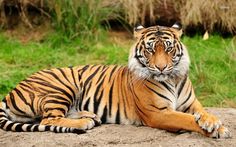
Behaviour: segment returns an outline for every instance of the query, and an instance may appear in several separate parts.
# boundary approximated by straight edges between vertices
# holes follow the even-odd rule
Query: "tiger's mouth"
[[[170,78],[171,77],[170,74],[165,74],[161,73],[159,74],[152,74],[151,78],[158,81],[164,81]]]

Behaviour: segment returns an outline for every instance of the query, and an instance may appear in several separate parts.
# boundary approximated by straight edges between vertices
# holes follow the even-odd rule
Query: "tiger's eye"
[[[153,46],[153,42],[147,42],[147,46],[146,47],[148,48],[152,48]]]
[[[169,40],[168,39],[165,43],[165,48],[167,49],[164,49],[168,52],[171,52],[173,47],[173,45],[171,41]]]
[[[172,45],[172,42],[168,40],[166,42],[166,46],[169,47]]]
[[[146,48],[148,52],[152,53],[153,51],[153,42],[147,42],[146,44]]]

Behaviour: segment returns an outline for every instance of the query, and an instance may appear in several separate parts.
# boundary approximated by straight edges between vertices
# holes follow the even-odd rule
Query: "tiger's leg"
[[[184,130],[198,132],[206,136],[209,136],[209,134],[204,130],[200,128],[200,127],[195,120],[195,119],[194,115],[189,114],[172,110],[166,109],[165,110],[161,110],[156,112],[150,112],[144,115],[148,117],[146,117],[146,121],[145,118],[143,120],[146,125],[151,127],[156,128],[167,130],[173,132],[177,132],[181,130]]]
[[[47,112],[50,113],[50,117],[44,117],[41,122],[40,124],[43,125],[51,125],[58,126],[69,127],[82,129],[86,130],[88,129],[92,129],[95,125],[95,121],[91,118],[86,118],[74,119],[66,118],[62,111],[56,110],[51,110]]]
[[[196,98],[195,100],[191,106],[190,107],[188,111],[189,113],[194,114],[196,121],[201,128],[211,134],[210,136],[216,138],[227,138],[231,137],[231,135],[228,129],[222,125],[221,121],[215,116],[206,112],[200,103]]]
[[[59,94],[55,94],[47,95],[47,96],[42,102],[41,108],[42,110],[42,120],[40,124],[45,125],[52,125],[57,126],[70,127],[82,129],[90,129],[94,127],[95,125],[95,121],[91,118],[84,118],[76,119],[66,118],[66,116],[70,108],[72,102],[67,99],[65,95],[61,94],[57,93]]]

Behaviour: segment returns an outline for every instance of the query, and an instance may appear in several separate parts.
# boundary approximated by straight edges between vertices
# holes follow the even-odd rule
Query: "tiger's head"
[[[141,25],[136,27],[134,30],[134,37],[138,40],[131,49],[131,52],[129,58],[129,69],[135,73],[139,78],[148,79],[152,78],[158,81],[164,81],[169,79],[185,77],[188,72],[190,63],[189,56],[187,50],[183,44],[181,43],[180,38],[182,34],[182,29],[181,25],[176,23],[172,27],[156,26],[145,28]]]

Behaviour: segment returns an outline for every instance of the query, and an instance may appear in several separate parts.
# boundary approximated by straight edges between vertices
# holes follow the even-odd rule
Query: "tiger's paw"
[[[93,119],[89,118],[81,118],[80,120],[79,118],[79,123],[77,128],[84,130],[89,130],[95,127],[95,121]]]
[[[195,120],[201,128],[205,131],[206,131],[207,136],[214,138],[231,138],[232,136],[229,130],[225,127],[224,127],[219,119],[213,115],[205,113],[195,113],[194,116],[195,116]]]
[[[210,136],[210,137],[214,138],[218,138],[216,139],[221,138],[231,138],[232,136],[230,132],[226,127],[222,126],[218,129],[213,131],[213,132]]]
[[[222,124],[220,120],[216,117],[213,115],[205,113],[197,113],[199,112],[195,113],[194,112],[195,120],[202,129],[209,133],[211,133],[215,130],[218,130]]]
[[[94,121],[95,125],[96,126],[100,126],[102,123],[101,119],[100,118],[100,117],[93,113],[88,111],[80,111],[79,114],[80,118],[90,118]]]

